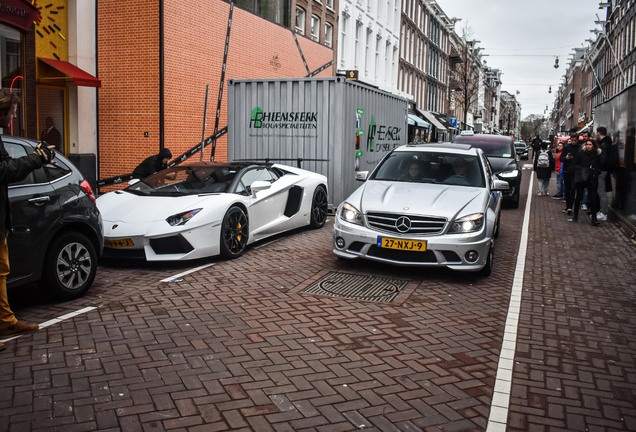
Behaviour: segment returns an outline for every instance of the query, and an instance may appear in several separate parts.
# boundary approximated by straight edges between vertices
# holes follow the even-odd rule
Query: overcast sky
[[[572,49],[581,48],[586,39],[594,39],[591,29],[601,27],[594,23],[597,13],[603,21],[607,10],[598,8],[600,0],[437,0],[438,4],[450,18],[457,17],[463,19],[455,24],[455,31],[461,36],[464,28],[472,32],[470,39],[482,41],[477,45],[484,48],[481,52],[488,55],[485,59],[488,66],[499,69],[503,72],[502,79],[502,89],[514,94],[518,91],[517,99],[521,105],[523,119],[532,114],[543,115],[547,104],[549,114],[555,99],[555,93],[563,79]],[[554,69],[555,56],[559,58],[559,68]],[[553,93],[547,93],[551,84]]]

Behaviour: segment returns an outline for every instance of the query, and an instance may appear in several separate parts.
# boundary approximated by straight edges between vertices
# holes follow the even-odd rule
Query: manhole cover
[[[329,272],[323,277],[303,290],[305,292],[321,295],[360,299],[361,300],[383,302],[392,302],[404,289],[410,281],[406,280],[337,272]]]

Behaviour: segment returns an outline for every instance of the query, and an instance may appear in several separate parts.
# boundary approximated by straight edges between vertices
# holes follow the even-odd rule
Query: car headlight
[[[203,209],[200,208],[196,209],[177,214],[170,216],[166,218],[166,222],[171,226],[180,226],[185,224],[193,217]]]
[[[499,173],[498,176],[501,178],[516,178],[518,175],[519,171],[516,169],[515,169],[511,171],[507,171]]]
[[[361,225],[363,225],[364,219],[362,213],[352,205],[346,202],[342,206],[339,216],[341,219],[350,223]]]
[[[483,227],[484,221],[484,213],[476,213],[458,219],[451,223],[449,230],[449,233],[467,233],[479,231]]]

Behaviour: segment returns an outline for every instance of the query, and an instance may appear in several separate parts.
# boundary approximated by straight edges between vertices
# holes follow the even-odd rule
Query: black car
[[[500,179],[508,182],[509,186],[509,190],[504,192],[504,201],[516,209],[519,205],[522,171],[519,164],[513,140],[511,137],[502,135],[480,134],[475,134],[471,131],[465,131],[455,137],[453,141],[455,143],[469,144],[475,147],[482,149],[488,159],[495,174]]]
[[[101,216],[95,203],[95,197],[90,185],[75,166],[62,155],[56,154],[55,163],[46,165],[32,172],[23,180],[9,185],[13,232],[8,238],[11,270],[7,282],[8,289],[38,281],[40,286],[59,299],[72,299],[82,296],[90,287],[95,277],[99,258],[103,249],[103,230]],[[37,142],[26,138],[2,136],[5,147],[10,156],[16,158],[32,153]]]
[[[515,141],[514,144],[517,156],[521,159],[526,160],[530,159],[529,158],[529,147],[523,142],[519,141]]]

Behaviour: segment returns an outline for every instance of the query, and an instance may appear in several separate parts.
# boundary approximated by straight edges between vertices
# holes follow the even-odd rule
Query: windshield
[[[173,196],[179,196],[228,192],[228,187],[239,169],[231,166],[217,166],[203,165],[201,166],[177,166],[163,170],[127,187],[125,191],[140,195]]]
[[[425,183],[433,183],[477,187],[485,187],[482,169],[477,156],[471,155],[461,155],[438,152],[394,152],[382,162],[371,176],[371,180]]]
[[[511,146],[511,139],[502,136],[488,135],[481,137],[477,135],[473,136],[463,136],[459,135],[452,141],[456,143],[469,144],[474,147],[480,148],[488,157],[496,157],[509,158],[513,157]]]

